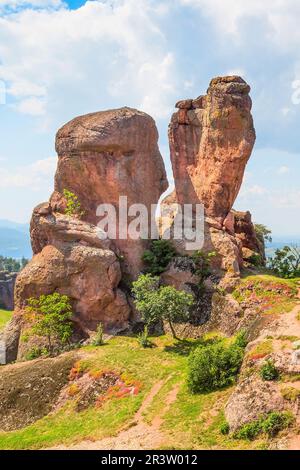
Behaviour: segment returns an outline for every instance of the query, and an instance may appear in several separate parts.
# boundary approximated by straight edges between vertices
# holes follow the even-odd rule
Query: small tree
[[[300,276],[300,247],[294,246],[286,246],[281,249],[277,249],[274,257],[269,260],[268,267],[271,269],[279,276],[285,278],[291,278]]]
[[[272,231],[262,224],[255,224],[254,226],[257,237],[263,242],[272,242],[272,235],[271,237]]]
[[[211,274],[211,261],[217,254],[216,252],[212,252],[206,253],[200,250],[198,251],[197,251],[191,255],[191,259],[193,260],[194,266],[193,272],[199,279],[199,287],[203,287],[203,283]]]
[[[161,239],[163,240],[153,240],[151,243],[150,249],[145,251],[142,258],[146,266],[146,272],[151,274],[155,276],[160,274],[165,271],[167,267],[170,262],[174,257],[176,255],[176,251],[170,242],[170,241]]]
[[[82,211],[81,206],[81,204],[77,196],[72,192],[66,189],[64,189],[63,193],[66,200],[66,205],[65,214],[70,216],[74,216],[79,218],[83,216],[84,215],[84,211]]]
[[[38,298],[32,298],[28,299],[27,313],[27,317],[32,324],[31,330],[31,334],[43,337],[47,339],[49,352],[51,354],[53,350],[53,343],[56,339],[66,344],[70,339],[72,334],[72,325],[71,321],[72,315],[72,309],[69,298],[67,296],[56,293],[48,295],[42,295]]]
[[[135,297],[135,305],[141,314],[144,321],[147,325],[160,320],[168,321],[173,337],[176,338],[176,334],[174,329],[173,322],[181,322],[189,320],[190,308],[193,303],[193,296],[183,291],[178,290],[171,286],[159,286],[159,279],[148,274],[146,275],[141,275],[133,284],[133,293]]]

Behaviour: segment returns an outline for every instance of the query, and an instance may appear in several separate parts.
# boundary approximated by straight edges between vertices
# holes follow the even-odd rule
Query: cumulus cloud
[[[62,8],[38,10],[32,8],[24,9],[15,14],[0,16],[0,79],[6,82],[8,95],[15,103],[15,109],[21,112],[39,116],[51,113],[57,115],[64,109],[83,111],[103,107],[113,101],[142,108],[150,113],[156,118],[164,118],[169,114],[176,95],[176,75],[174,54],[165,41],[163,30],[159,28],[159,22],[168,12],[167,6],[161,8],[151,0],[134,0],[103,2],[98,1],[88,2],[77,10],[68,10],[61,2],[51,1],[44,2],[36,0],[35,5],[54,5]]]
[[[211,18],[216,24],[219,31],[237,36],[242,32],[244,25],[243,20],[252,18],[265,22],[265,34],[267,39],[274,42],[278,46],[283,48],[292,46],[296,48],[299,46],[300,38],[300,34],[298,26],[300,11],[300,5],[298,0],[266,0],[263,2],[260,0],[251,0],[249,3],[244,0],[180,0],[183,5],[189,5],[200,9],[201,13]]]
[[[16,170],[10,171],[0,166],[0,188],[26,188],[33,191],[38,191],[45,188],[45,186],[51,188],[53,185],[53,179],[55,171],[57,159],[54,157],[50,157],[50,158],[39,160],[32,164],[16,168]]]
[[[290,168],[286,166],[281,166],[277,171],[278,174],[281,175],[282,175],[286,174],[290,172]]]

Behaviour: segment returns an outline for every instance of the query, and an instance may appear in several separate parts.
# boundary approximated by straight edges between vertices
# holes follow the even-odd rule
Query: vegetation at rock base
[[[64,344],[68,342],[72,335],[72,324],[71,320],[73,315],[72,309],[69,298],[67,296],[56,293],[48,295],[42,295],[38,298],[32,298],[28,299],[28,304],[26,308],[27,313],[26,318],[30,325],[29,334],[43,337],[47,341],[49,354],[53,352],[54,341],[58,341]]]
[[[272,412],[257,420],[253,421],[242,426],[239,430],[234,433],[233,437],[239,439],[245,439],[252,440],[256,438],[259,434],[264,433],[270,438],[275,436],[281,431],[289,427],[294,423],[295,419],[291,412]]]
[[[171,260],[176,256],[176,250],[168,240],[159,239],[161,240],[153,240],[151,243],[150,249],[145,251],[142,258],[146,266],[145,272],[155,276],[163,273],[166,269]]]
[[[21,260],[19,260],[9,257],[0,256],[0,271],[14,272],[18,272],[25,267],[29,260],[23,257]]]
[[[76,217],[81,218],[84,214],[84,212],[81,207],[81,204],[78,197],[72,192],[64,188],[63,193],[66,200],[66,205],[65,214],[67,215]]]
[[[156,322],[165,320],[169,324],[173,337],[176,338],[176,335],[173,324],[175,322],[184,322],[188,320],[190,315],[190,308],[193,304],[193,297],[191,294],[178,290],[171,286],[159,286],[159,278],[148,274],[139,276],[138,280],[133,283],[132,291],[135,298],[134,300],[136,307],[142,316],[143,321],[148,325],[150,325]]]
[[[285,400],[287,400],[291,402],[295,402],[300,396],[300,390],[294,387],[290,386],[286,386],[281,389],[281,394]]]
[[[277,275],[283,278],[289,279],[290,278],[300,277],[300,247],[296,246],[285,246],[284,248],[276,250],[274,257],[270,259],[268,265],[269,269],[273,271]]]
[[[224,388],[234,383],[241,366],[244,355],[244,349],[247,343],[245,337],[245,333],[241,332],[237,337],[235,341],[229,345],[222,340],[218,340],[207,346],[198,346],[191,354],[189,360],[188,387],[192,393],[202,393]]]
[[[261,366],[260,371],[260,375],[263,380],[268,381],[273,381],[278,379],[280,374],[279,373],[279,372],[275,365],[273,360],[269,359]]]

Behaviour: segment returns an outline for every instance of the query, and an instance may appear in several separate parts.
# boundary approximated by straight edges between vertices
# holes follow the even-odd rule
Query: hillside
[[[187,387],[188,355],[200,344],[205,347],[219,335],[215,332],[207,334],[196,340],[175,341],[168,335],[152,337],[153,348],[143,349],[134,336],[118,336],[108,338],[104,346],[97,347],[89,346],[62,355],[53,359],[43,359],[4,366],[1,376],[9,390],[7,401],[17,385],[19,392],[9,412],[0,409],[0,421],[10,429],[16,426],[16,421],[11,426],[11,418],[18,410],[18,429],[0,433],[0,449],[37,449],[41,448],[98,449],[248,449],[287,448],[298,443],[295,433],[295,425],[272,438],[262,434],[253,439],[237,439],[233,434],[223,435],[220,426],[225,423],[225,406],[240,387],[234,386],[208,393],[191,394]],[[248,297],[248,305],[256,303],[260,310],[260,321],[265,325],[258,334],[253,331],[254,341],[248,345],[239,381],[242,380],[254,351],[261,351],[260,361],[270,357],[282,350],[287,354],[292,353],[292,343],[300,339],[299,303],[297,289],[297,280],[285,281],[268,276],[258,276],[244,277],[234,296],[241,302],[246,302],[241,293],[249,291],[249,286],[264,285],[264,289],[257,290],[255,299]],[[53,377],[60,377],[56,382],[61,388],[51,395],[48,388],[48,398],[43,401],[43,395],[38,391],[50,370]],[[299,375],[282,375],[275,385],[281,390],[289,387],[297,391],[300,387]],[[23,388],[34,379],[35,386],[30,393],[30,403],[34,403],[34,407],[22,406]],[[251,365],[251,373],[255,376],[257,390],[265,385]],[[69,378],[62,383],[62,370]],[[229,345],[234,337],[223,340]],[[47,414],[38,420],[37,413]],[[22,421],[31,425],[22,428]],[[276,328],[271,337],[272,324]],[[266,336],[269,347],[265,348]],[[269,346],[273,341],[276,349]],[[1,397],[2,407],[6,404]],[[257,414],[264,412],[262,407]],[[39,381],[39,373],[43,379]]]

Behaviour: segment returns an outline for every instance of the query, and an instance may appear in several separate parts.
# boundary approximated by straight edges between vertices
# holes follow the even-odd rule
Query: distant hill
[[[29,228],[29,224],[21,224],[7,220],[0,220],[0,255],[7,257],[19,258],[23,257],[30,258],[32,257],[32,252],[30,243]]]

